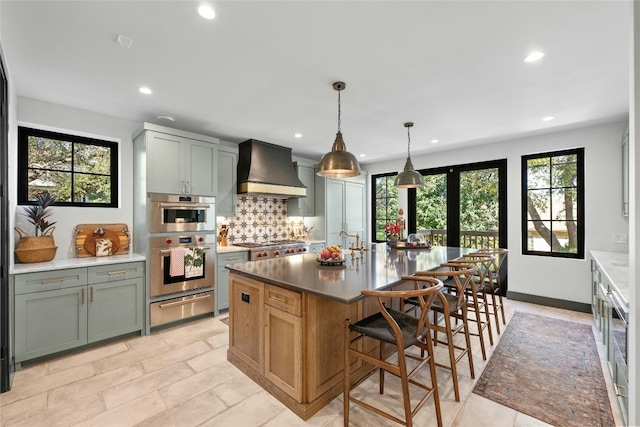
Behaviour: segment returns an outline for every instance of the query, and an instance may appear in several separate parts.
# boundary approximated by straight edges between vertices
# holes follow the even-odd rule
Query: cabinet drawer
[[[230,264],[240,263],[248,261],[248,252],[244,251],[239,252],[223,253],[218,253],[217,256],[218,263],[218,267],[221,267]]]
[[[296,316],[301,316],[301,294],[293,291],[270,285],[266,285],[265,303],[273,307],[280,309]]]
[[[115,281],[140,277],[144,277],[144,262],[135,262],[131,263],[127,263],[88,267],[88,282],[93,284],[96,283],[110,282]]]
[[[69,269],[40,272],[14,275],[15,295],[44,291],[47,291],[86,285],[87,283],[87,272],[86,268],[79,268],[75,269]]]
[[[150,326],[154,326],[177,321],[202,314],[214,312],[214,292],[208,292],[184,297],[167,300],[150,304]]]

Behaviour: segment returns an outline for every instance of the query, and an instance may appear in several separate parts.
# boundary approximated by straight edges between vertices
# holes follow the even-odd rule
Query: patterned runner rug
[[[615,425],[594,337],[590,326],[521,312],[515,312],[475,388],[474,393],[555,426],[598,426],[607,427]]]

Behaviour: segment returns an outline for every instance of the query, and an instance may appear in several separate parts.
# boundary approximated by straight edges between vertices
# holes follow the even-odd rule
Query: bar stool
[[[430,308],[434,312],[434,321],[429,323],[430,327],[434,334],[434,345],[441,344],[447,345],[449,356],[449,365],[435,361],[436,366],[449,370],[452,374],[454,389],[455,400],[460,402],[460,396],[457,372],[457,363],[467,355],[471,379],[475,378],[472,353],[471,349],[465,290],[470,284],[475,273],[476,268],[461,268],[456,270],[440,271],[416,271],[413,280],[417,290],[424,278],[434,278],[447,281],[450,287],[455,287],[454,293],[440,293]],[[465,347],[454,344],[454,336],[460,333],[464,333]],[[419,307],[417,299],[407,298],[403,302],[414,307]],[[438,339],[438,332],[446,333],[446,340]],[[443,315],[443,323],[437,322],[439,312]],[[451,325],[454,320],[456,325]]]
[[[424,278],[424,282],[428,287],[415,290],[382,291],[362,290],[362,295],[375,297],[380,312],[351,324],[350,318],[344,320],[344,426],[349,426],[349,407],[352,402],[388,419],[409,427],[413,426],[413,417],[429,398],[433,396],[438,426],[442,427],[442,420],[433,353],[433,346],[429,329],[428,314],[431,306],[443,287],[442,282],[436,279]],[[374,365],[379,370],[380,380],[379,394],[384,394],[384,372],[389,372],[400,378],[402,390],[404,413],[404,420],[351,396],[350,366],[352,357]],[[386,306],[382,301],[397,299],[401,300],[416,297],[421,310],[421,317],[415,317]],[[379,358],[363,352],[352,345],[365,337],[379,341]],[[424,395],[412,410],[409,389],[409,383],[424,390]],[[415,376],[426,363],[430,370],[431,385],[418,381]],[[386,361],[385,344],[395,345],[397,352],[397,364]],[[423,357],[406,352],[412,345],[423,351]],[[410,372],[407,367],[407,358],[419,362]],[[406,280],[415,280],[407,275]],[[352,338],[352,331],[356,336]]]
[[[496,299],[496,294],[498,287],[496,284],[494,272],[497,258],[487,253],[479,252],[464,254],[461,259],[466,260],[474,260],[479,269],[478,279],[476,283],[479,298],[485,301],[485,308],[488,314],[494,317],[494,325],[498,334],[501,334],[499,316],[499,312],[502,307],[502,300],[500,295],[500,304]]]
[[[483,283],[484,279],[484,274],[481,268],[483,267],[484,257],[475,257],[473,258],[465,258],[450,260],[446,263],[442,264],[440,268],[447,268],[451,270],[456,270],[470,268],[475,268],[475,274],[472,280],[471,279],[464,291],[467,305],[469,322],[475,322],[477,327],[477,333],[471,332],[469,335],[478,336],[480,343],[483,360],[487,360],[484,333],[485,329],[488,333],[490,345],[493,345],[493,337],[491,325],[491,319],[486,300],[482,298],[482,292],[479,288],[479,284]]]
[[[493,281],[484,280],[486,281],[485,287],[489,287],[484,291],[492,294],[492,305],[495,314],[499,310],[501,313],[503,324],[506,325],[506,319],[504,311],[503,299],[502,298],[503,290],[500,277],[500,269],[508,254],[508,249],[504,248],[488,248],[479,250],[475,253],[480,255],[487,254],[493,256],[494,260],[491,266]],[[496,300],[496,295],[498,299]]]

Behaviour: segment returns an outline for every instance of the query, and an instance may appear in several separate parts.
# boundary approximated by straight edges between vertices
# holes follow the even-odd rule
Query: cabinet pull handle
[[[625,387],[619,384],[615,383],[614,384],[615,392],[618,397],[627,398],[627,395],[620,393],[619,389],[625,389]]]
[[[90,289],[90,302],[93,303],[94,299],[94,289],[92,286]]]
[[[47,279],[41,280],[41,284],[59,283],[64,281],[65,279],[64,277],[60,277],[60,278],[51,279]]]
[[[81,304],[82,306],[85,302],[85,290],[83,287],[81,290]]]
[[[288,302],[288,299],[286,298],[279,297],[275,295],[270,296],[270,298],[279,302],[286,303]]]
[[[212,296],[209,294],[207,295],[198,297],[182,301],[178,301],[164,304],[159,304],[159,308],[161,309],[179,305],[183,305],[202,300],[210,298]]]
[[[241,259],[241,257],[233,257],[231,258],[227,258],[227,262],[229,261],[233,261]]]
[[[190,181],[186,181],[186,192],[187,194],[191,194],[191,190]]]
[[[111,271],[106,274],[109,276],[119,274],[126,274],[127,272],[127,270],[121,270],[117,271]]]

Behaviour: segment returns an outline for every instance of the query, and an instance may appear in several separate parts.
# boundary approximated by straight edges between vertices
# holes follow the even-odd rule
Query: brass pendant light
[[[403,124],[407,128],[408,140],[408,156],[403,171],[399,173],[396,177],[395,182],[396,187],[401,188],[416,188],[424,186],[424,178],[420,173],[415,171],[411,160],[410,153],[410,129],[414,124],[411,122],[407,122]]]
[[[324,177],[339,178],[353,177],[361,174],[360,166],[355,156],[346,150],[346,146],[342,138],[341,127],[340,93],[347,85],[343,82],[335,82],[332,87],[338,91],[338,130],[331,151],[323,155],[318,166],[317,174]]]

